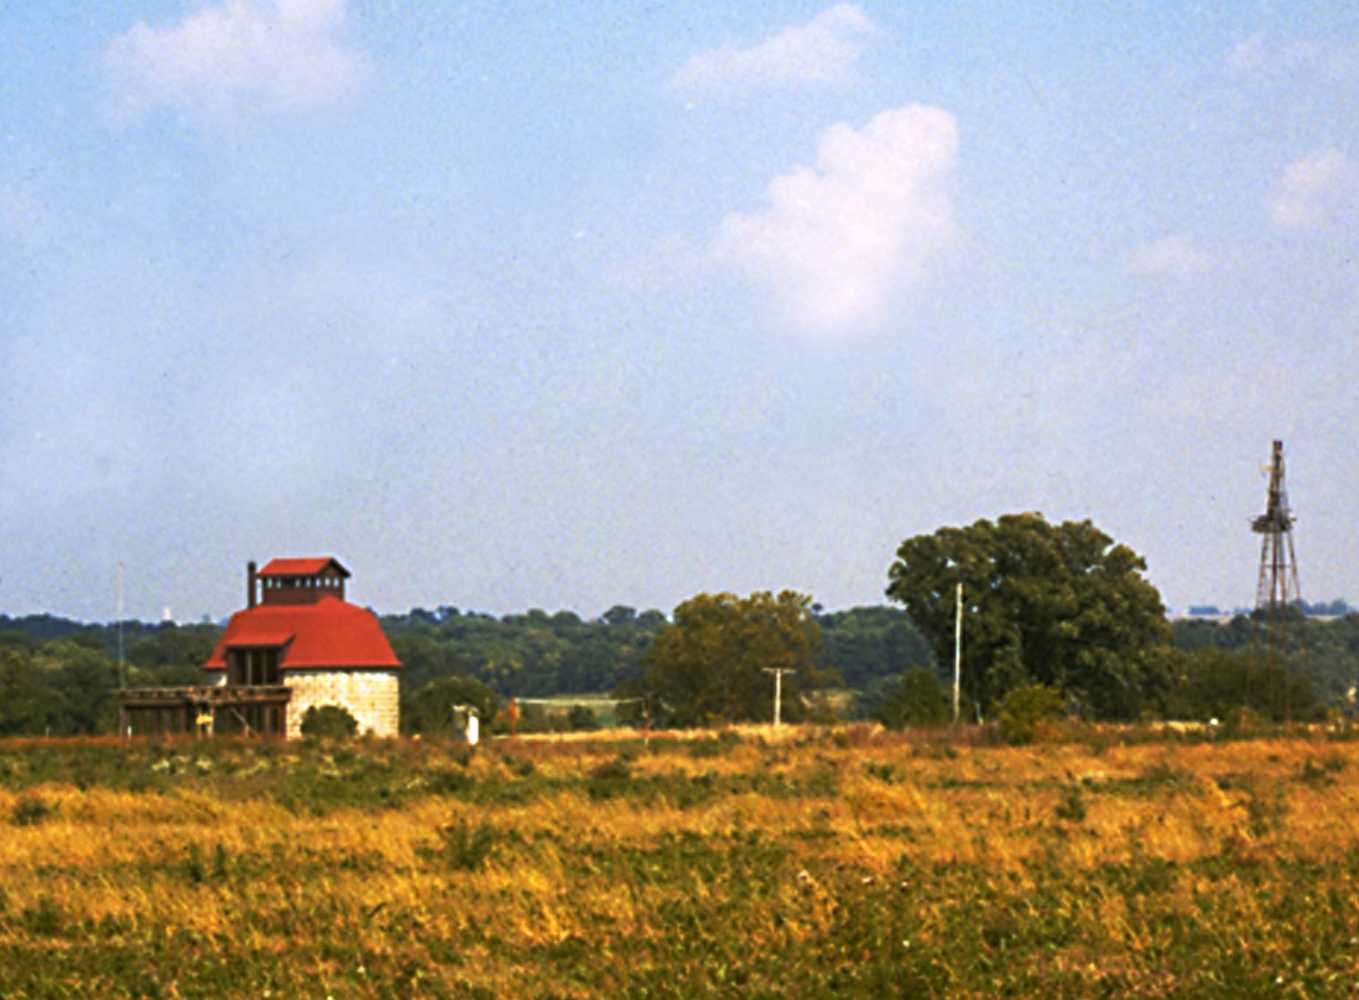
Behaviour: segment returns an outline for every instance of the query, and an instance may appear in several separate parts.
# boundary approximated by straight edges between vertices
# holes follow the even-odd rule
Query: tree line
[[[447,703],[484,703],[484,721],[510,699],[615,692],[645,676],[647,655],[657,636],[672,626],[670,618],[658,610],[615,605],[593,619],[568,611],[549,612],[539,609],[501,616],[444,606],[381,617],[383,627],[402,664],[402,726],[411,731],[437,729]],[[129,686],[183,686],[204,683],[202,667],[221,631],[218,624],[85,623],[47,614],[16,617],[0,615],[0,735],[113,732],[117,723],[117,689],[123,680]],[[932,664],[932,652],[901,609],[867,607],[831,612],[815,609],[828,678],[872,696],[907,666]],[[528,709],[529,724],[537,723],[540,713]],[[119,644],[123,649],[123,679],[119,670]]]
[[[889,725],[942,723],[951,713],[948,696],[959,585],[963,602],[962,716],[970,721],[994,716],[1013,692],[1038,690],[1068,714],[1094,720],[1222,718],[1241,708],[1277,720],[1314,718],[1326,710],[1350,711],[1359,681],[1359,613],[1314,620],[1295,607],[1267,616],[1239,615],[1229,621],[1170,620],[1140,556],[1087,521],[1051,523],[1038,514],[1020,513],[907,538],[888,569],[885,595],[895,604],[829,612],[801,593],[697,594],[669,614],[617,604],[595,618],[537,609],[501,617],[447,606],[382,617],[382,624],[403,663],[403,727],[428,732],[446,723],[449,704],[478,703],[488,721],[506,699],[609,692],[621,700],[620,717],[631,722],[683,726],[770,719],[775,670],[780,671],[785,719],[875,717]],[[200,666],[220,633],[217,625],[84,624],[50,616],[0,617],[0,733],[97,733],[115,727],[117,686],[168,686],[201,683]]]

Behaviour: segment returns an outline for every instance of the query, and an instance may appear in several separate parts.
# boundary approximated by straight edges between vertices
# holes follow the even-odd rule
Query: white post
[[[475,747],[479,741],[479,713],[475,705],[451,705],[452,723],[469,747]]]
[[[773,712],[773,726],[777,729],[781,723],[781,681],[784,673],[795,673],[795,670],[783,668],[763,668],[764,672],[772,674],[775,679],[775,688]]]
[[[961,645],[962,635],[963,607],[963,584],[959,582],[956,589],[955,636],[954,676],[952,706],[954,726],[959,722],[960,706]]]

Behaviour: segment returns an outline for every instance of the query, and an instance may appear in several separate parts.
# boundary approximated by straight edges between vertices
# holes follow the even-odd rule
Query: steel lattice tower
[[[1292,531],[1294,521],[1287,499],[1282,441],[1274,440],[1272,450],[1266,511],[1252,521],[1252,531],[1262,535],[1262,542],[1256,604],[1256,612],[1272,619],[1280,609],[1301,605],[1302,601]]]

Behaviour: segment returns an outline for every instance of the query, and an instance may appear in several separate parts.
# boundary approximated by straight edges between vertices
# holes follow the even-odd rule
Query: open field
[[[1027,748],[981,746],[856,729],[792,731],[778,744],[751,732],[685,740],[499,741],[471,755],[449,744],[401,742],[325,746],[215,742],[125,746],[95,742],[0,742],[0,996],[663,997],[738,996],[1353,996],[1359,985],[1359,743],[1318,735],[1230,743],[1187,738],[1121,745],[1111,735]]]
[[[522,708],[536,707],[548,715],[556,715],[564,718],[571,709],[578,706],[586,708],[594,715],[597,726],[607,730],[619,725],[617,716],[619,703],[617,699],[608,694],[578,694],[518,699]]]

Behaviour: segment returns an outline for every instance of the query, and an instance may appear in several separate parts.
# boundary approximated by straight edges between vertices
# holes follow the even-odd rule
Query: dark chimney
[[[247,565],[247,609],[254,608],[256,604],[257,584],[257,569],[255,561],[249,561]]]

